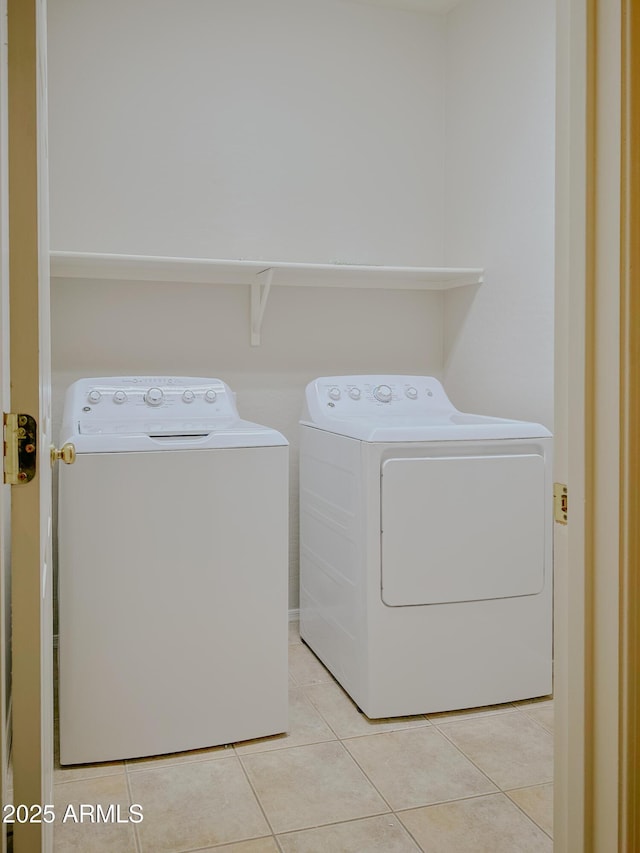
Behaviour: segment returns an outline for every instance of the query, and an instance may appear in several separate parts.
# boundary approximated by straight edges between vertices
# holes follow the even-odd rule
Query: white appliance
[[[59,471],[59,626],[60,758],[64,765],[177,752],[285,732],[288,718],[288,601],[288,448],[286,439],[277,431],[239,419],[232,391],[219,379],[151,376],[82,379],[67,390],[61,441],[75,444],[77,461]]]
[[[439,382],[430,376],[327,376],[308,384],[300,432],[300,633],[306,642],[368,716],[374,718],[451,710],[548,695],[552,688],[552,434],[538,424],[461,413],[453,407]]]

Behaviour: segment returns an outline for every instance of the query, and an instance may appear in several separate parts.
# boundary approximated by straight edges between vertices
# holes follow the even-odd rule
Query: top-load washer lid
[[[347,376],[320,377],[307,385],[305,396],[305,406],[301,420],[302,424],[369,442],[398,442],[535,438],[548,437],[552,434],[542,425],[460,412],[452,404],[439,381],[427,376],[383,375],[353,375]]]
[[[77,452],[111,452],[270,446],[287,445],[287,440],[276,430],[240,419],[233,394],[227,385],[219,379],[198,377],[126,376],[81,379],[72,384],[66,392],[60,443],[73,442]]]

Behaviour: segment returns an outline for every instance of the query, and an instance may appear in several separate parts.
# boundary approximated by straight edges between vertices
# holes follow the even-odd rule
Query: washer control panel
[[[84,379],[73,384],[68,392],[72,398],[67,401],[73,413],[78,432],[84,434],[123,434],[176,435],[202,434],[217,429],[228,428],[239,420],[234,395],[226,384],[219,379],[195,377],[127,376]]]
[[[314,416],[343,418],[374,418],[378,420],[388,417],[394,419],[400,416],[421,416],[456,412],[439,381],[433,377],[394,375],[352,375],[319,378],[307,386],[306,401],[312,419],[317,420]]]

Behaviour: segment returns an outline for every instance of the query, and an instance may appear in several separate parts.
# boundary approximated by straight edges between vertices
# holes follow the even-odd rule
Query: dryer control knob
[[[113,398],[113,402],[117,404],[121,404],[127,401],[127,396],[125,392],[121,390],[119,390],[114,393]]]
[[[413,387],[410,387],[406,389],[405,393],[407,397],[408,398],[413,400],[417,399],[418,395],[418,393],[417,389]]]
[[[375,399],[381,402],[390,402],[392,398],[392,390],[390,386],[384,384],[377,386],[374,390],[374,395]]]
[[[89,392],[88,397],[88,401],[91,403],[97,404],[101,399],[102,396],[99,390],[94,389]]]
[[[361,397],[361,392],[359,388],[354,387],[349,390],[349,395],[351,399],[355,400],[359,400]]]
[[[217,395],[214,389],[209,389],[205,392],[204,397],[205,401],[211,403],[215,402]]]
[[[145,395],[144,399],[147,404],[151,406],[159,406],[163,401],[164,396],[163,392],[160,388],[154,387],[148,390]]]
[[[332,387],[329,391],[329,397],[333,400],[339,400],[341,396],[341,392],[339,388],[335,387]]]
[[[195,399],[195,395],[193,391],[191,390],[185,390],[182,395],[182,400],[186,403],[192,403]]]

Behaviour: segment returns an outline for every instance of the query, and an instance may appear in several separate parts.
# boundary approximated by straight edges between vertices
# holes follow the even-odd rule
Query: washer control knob
[[[209,403],[214,403],[217,398],[216,390],[209,389],[205,392],[204,397],[205,401]]]
[[[391,401],[392,397],[392,390],[390,386],[384,384],[377,386],[374,390],[374,396],[376,400],[386,403]]]
[[[121,390],[119,390],[114,393],[113,398],[113,402],[117,404],[121,404],[127,401],[127,396],[125,392]]]
[[[410,387],[405,390],[406,397],[413,400],[417,399],[418,395],[418,390],[414,387]]]
[[[341,396],[341,393],[340,389],[336,387],[332,387],[329,391],[329,397],[333,400],[339,400]]]
[[[361,397],[361,391],[359,388],[355,387],[349,390],[349,395],[351,399],[355,400],[359,400]]]
[[[146,393],[144,397],[145,402],[149,405],[156,407],[160,405],[163,401],[164,395],[162,389],[155,387],[151,387]]]
[[[88,401],[91,403],[96,404],[100,402],[102,395],[97,389],[94,389],[89,392],[88,397]]]
[[[191,390],[185,390],[182,395],[182,398],[183,402],[188,403],[192,403],[195,399],[195,395],[193,391]]]

